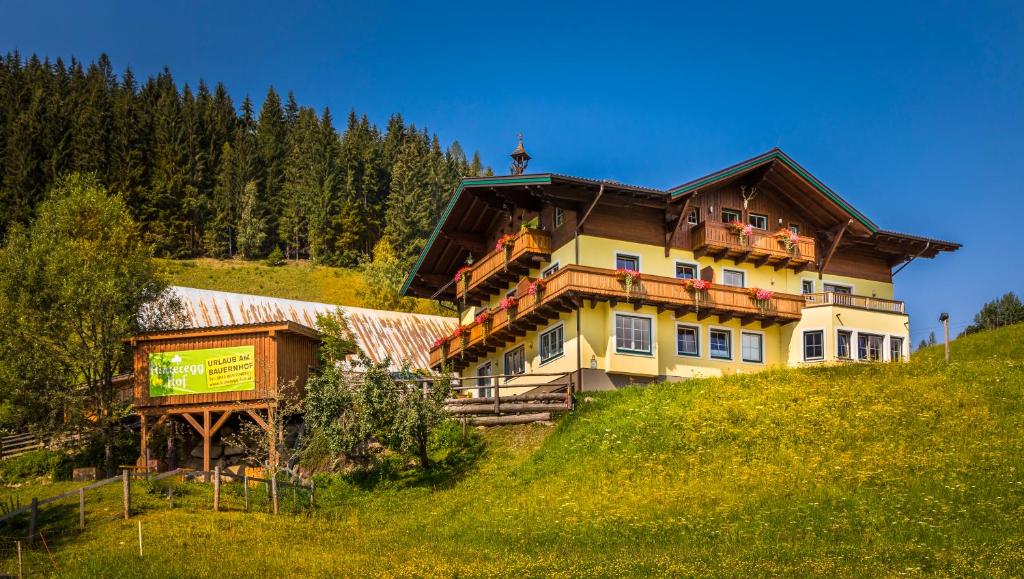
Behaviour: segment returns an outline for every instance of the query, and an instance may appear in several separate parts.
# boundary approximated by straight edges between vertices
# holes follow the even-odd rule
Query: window
[[[731,360],[731,330],[711,329],[709,332],[710,358]]]
[[[652,324],[650,318],[616,314],[616,348],[617,352],[652,354]]]
[[[762,334],[743,332],[741,336],[741,353],[743,362],[763,363],[763,338]]]
[[[836,354],[839,359],[851,359],[851,341],[852,335],[850,331],[839,330],[837,333],[837,350]]]
[[[681,325],[677,327],[677,354],[683,356],[688,356],[699,357],[699,328],[695,326],[685,326]]]
[[[545,332],[540,335],[540,361],[542,364],[561,356],[563,353],[563,325],[558,326]]]
[[[640,256],[624,254],[616,254],[616,269],[627,269],[635,271],[640,271]]]
[[[823,292],[831,292],[841,294],[852,294],[852,287],[848,286],[835,284],[825,283],[823,287]]]
[[[745,287],[745,273],[741,270],[737,270],[723,269],[723,283],[724,285],[742,288]]]
[[[748,223],[755,228],[761,230],[767,230],[768,221],[768,217],[765,215],[756,214],[750,213],[752,214],[748,214]]]
[[[797,234],[798,236],[800,233],[800,226],[797,224],[790,223],[792,224],[789,224],[789,230],[793,233]]]
[[[699,224],[699,217],[700,213],[699,208],[695,207],[696,208],[692,208],[687,216],[687,223],[691,225],[695,225]]]
[[[807,361],[816,360],[820,360],[824,358],[823,331],[819,330],[813,331],[804,331],[803,336],[804,360]]]
[[[801,288],[802,294],[810,294],[814,293],[814,280],[802,280],[801,284]]]
[[[677,279],[696,279],[698,276],[698,267],[696,264],[676,262],[676,270],[675,274]]]
[[[858,333],[858,360],[877,361],[882,359],[883,337],[878,335],[866,334]]]
[[[506,292],[505,297],[515,297],[516,292],[518,288],[513,287],[513,288]]]
[[[554,227],[556,228],[560,227],[564,225],[565,219],[565,210],[559,207],[554,207]]]
[[[731,209],[722,208],[722,223],[729,223],[733,221],[741,221],[742,216],[740,211],[735,210]]]
[[[890,361],[900,361],[903,356],[903,338],[900,337],[890,336]]]
[[[559,270],[559,264],[560,263],[556,262],[544,270],[541,275],[542,278],[548,278]]]
[[[490,362],[478,367],[477,374],[478,378],[477,383],[478,388],[477,393],[478,397],[489,397],[492,395],[491,380],[490,376],[492,375]]]
[[[506,375],[516,375],[525,373],[525,346],[520,346],[504,354],[504,370]],[[508,377],[505,380],[506,382],[511,379]]]

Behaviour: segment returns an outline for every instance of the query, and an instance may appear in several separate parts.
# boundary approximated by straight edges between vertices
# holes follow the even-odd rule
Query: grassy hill
[[[358,270],[314,265],[307,262],[289,262],[280,266],[268,266],[264,261],[220,260],[203,258],[190,260],[157,259],[161,271],[171,284],[204,289],[262,295],[290,299],[360,307],[366,306],[360,294],[366,287]],[[435,314],[440,313],[435,303],[426,300],[415,300],[415,312]]]
[[[239,512],[238,489],[226,501],[231,511],[213,514],[205,487],[181,484],[178,508],[169,511],[158,493],[137,493],[148,554],[138,560],[135,521],[109,520],[119,505],[116,488],[95,507],[109,509],[107,516],[95,515],[84,533],[60,530],[75,525],[75,504],[51,513],[44,529],[54,528],[54,559],[61,574],[78,576],[249,575],[530,575],[798,575],[831,576],[960,575],[1015,576],[1024,571],[1024,324],[955,341],[953,364],[943,364],[941,347],[922,350],[911,362],[786,370],[592,394],[554,427],[534,426],[494,429],[481,433],[481,456],[447,460],[447,466],[428,476],[383,472],[368,478],[323,480],[317,510],[286,506],[296,513],[277,516]],[[45,552],[31,553],[33,569],[51,569]],[[23,488],[15,493],[47,492]]]

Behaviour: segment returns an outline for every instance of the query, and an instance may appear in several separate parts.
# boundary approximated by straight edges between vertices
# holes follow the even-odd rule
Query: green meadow
[[[243,513],[240,485],[226,485],[225,512],[212,513],[209,487],[195,483],[134,483],[136,517],[119,521],[120,489],[115,484],[90,498],[87,528],[77,531],[77,501],[43,507],[41,529],[51,534],[52,559],[42,548],[29,551],[25,562],[33,575],[149,577],[180,576],[482,576],[783,575],[843,577],[949,575],[1008,577],[1024,574],[1024,324],[956,340],[951,365],[943,363],[941,346],[920,352],[909,362],[774,370],[759,374],[658,385],[582,395],[577,410],[551,426],[534,425],[471,431],[463,444],[433,449],[440,466],[425,476],[393,463],[357,476],[319,476],[316,509],[302,496],[283,492],[282,515],[270,516],[263,489],[254,489],[254,512]],[[65,483],[5,489],[0,498],[46,496],[69,487]],[[25,533],[23,521],[0,529],[5,538]],[[14,563],[5,542],[0,571],[11,572]],[[138,556],[138,522],[143,528],[143,557]],[[168,507],[167,487],[175,488],[175,508]],[[462,435],[454,428],[443,441]]]

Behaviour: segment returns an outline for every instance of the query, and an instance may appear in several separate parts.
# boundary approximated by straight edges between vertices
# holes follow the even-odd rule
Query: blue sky
[[[141,77],[169,66],[180,82],[223,81],[239,102],[247,92],[259,103],[269,86],[294,91],[301,104],[331,108],[338,117],[354,107],[382,124],[392,111],[480,154],[502,173],[518,132],[523,130],[535,171],[551,171],[668,188],[778,145],[884,228],[962,242],[961,252],[913,263],[896,277],[898,297],[908,301],[915,343],[937,326],[938,312],[949,310],[954,330],[966,325],[983,302],[1009,290],[1024,294],[1024,240],[1016,213],[1024,195],[1024,7],[1015,3],[696,3],[388,3],[259,3],[26,2],[4,1],[0,23],[0,50],[91,60],[106,51],[119,70],[128,65]]]

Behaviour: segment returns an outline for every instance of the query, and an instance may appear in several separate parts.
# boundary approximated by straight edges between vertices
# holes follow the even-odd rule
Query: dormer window
[[[554,227],[558,228],[565,224],[565,210],[559,207],[554,207]]]
[[[687,223],[690,225],[699,225],[699,217],[700,213],[699,208],[694,207],[696,208],[692,208],[687,216]]]

